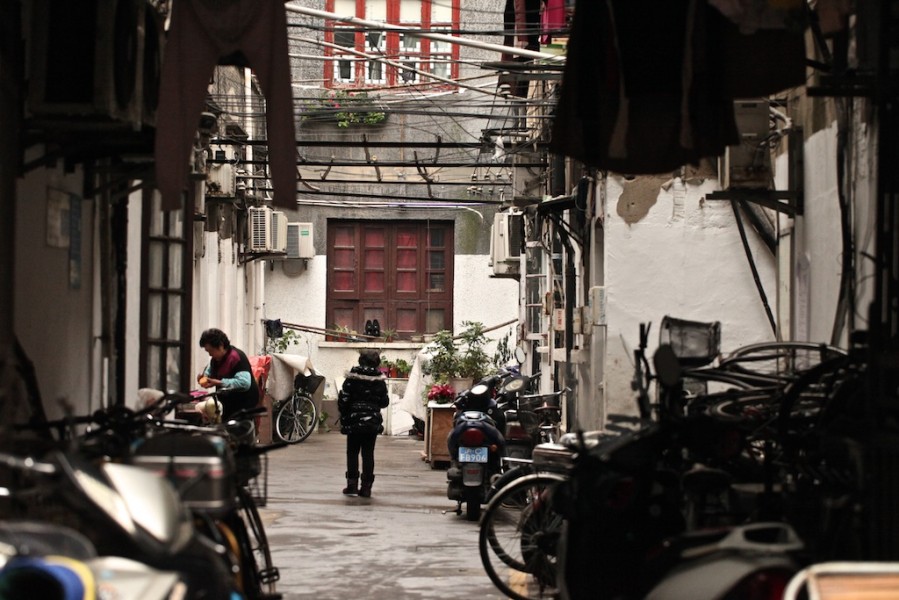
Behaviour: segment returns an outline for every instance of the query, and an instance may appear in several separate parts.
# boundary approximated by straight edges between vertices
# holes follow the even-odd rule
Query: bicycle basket
[[[681,365],[686,366],[703,366],[713,361],[720,352],[720,322],[701,322],[684,320],[665,316],[662,320],[660,332],[660,344],[670,344]]]
[[[540,420],[539,416],[535,413],[521,408],[517,413],[518,421],[527,433],[529,435],[536,436],[539,430]]]
[[[537,394],[535,395],[531,395],[521,396],[519,402],[519,408],[530,411],[534,411],[535,409],[547,406],[557,408],[561,406],[559,396],[552,394]]]
[[[321,375],[314,373],[307,375],[300,373],[296,375],[294,382],[294,389],[300,390],[314,397],[314,395],[325,381],[325,377]]]

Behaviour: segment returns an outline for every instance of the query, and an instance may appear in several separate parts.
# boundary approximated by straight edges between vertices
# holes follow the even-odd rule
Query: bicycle
[[[548,473],[536,473],[521,477],[499,490],[489,503],[483,514],[479,531],[479,551],[486,573],[497,588],[509,597],[518,600],[537,600],[557,597],[556,582],[556,570],[557,560],[556,547],[562,531],[563,517],[552,508],[552,497],[555,487],[566,479],[563,475]]]
[[[155,470],[160,457],[167,461],[178,460],[177,450],[183,444],[196,450],[201,449],[196,464],[185,464],[181,468],[194,468],[196,475],[178,476],[167,468],[164,474],[171,479],[194,516],[199,530],[210,539],[227,549],[236,588],[249,599],[272,600],[282,597],[274,590],[280,571],[273,564],[269,544],[256,502],[250,489],[251,483],[261,472],[260,455],[284,445],[257,446],[254,416],[266,409],[257,408],[238,411],[227,423],[215,426],[205,426],[157,419],[150,422],[157,433],[136,446],[137,454],[132,460]],[[227,441],[228,449],[221,462],[202,462],[209,457],[202,455],[203,442],[208,440],[214,448],[217,437]],[[213,476],[218,464],[221,468],[221,479]],[[215,397],[214,392],[202,397]],[[233,460],[227,460],[229,451]]]
[[[304,441],[311,435],[318,422],[318,411],[310,395],[301,389],[295,389],[291,396],[276,403],[273,409],[275,416],[275,422],[274,433],[278,439],[289,444],[296,444]]]

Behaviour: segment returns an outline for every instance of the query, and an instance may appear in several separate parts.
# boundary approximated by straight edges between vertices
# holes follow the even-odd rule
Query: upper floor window
[[[428,81],[427,72],[449,79],[458,76],[459,47],[446,41],[432,40],[400,32],[357,27],[347,23],[331,22],[325,34],[326,41],[334,45],[326,47],[326,52],[335,59],[325,62],[325,79],[333,86],[365,86],[414,84]],[[416,28],[436,33],[458,29],[461,0],[326,0],[326,10],[342,16],[354,16],[368,20]],[[388,60],[393,64],[389,65],[379,58]],[[367,58],[360,53],[368,54],[371,58]]]

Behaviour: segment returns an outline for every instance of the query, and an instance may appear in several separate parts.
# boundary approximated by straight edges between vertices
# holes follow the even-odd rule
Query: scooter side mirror
[[[675,352],[669,344],[664,344],[659,346],[653,356],[653,362],[656,375],[662,386],[669,388],[676,386],[680,381],[682,374],[681,366],[678,358]]]

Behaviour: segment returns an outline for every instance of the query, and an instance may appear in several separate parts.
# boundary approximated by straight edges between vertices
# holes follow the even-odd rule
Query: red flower
[[[429,390],[427,396],[429,401],[444,401],[442,402],[451,401],[455,396],[455,390],[450,384],[435,384]]]

